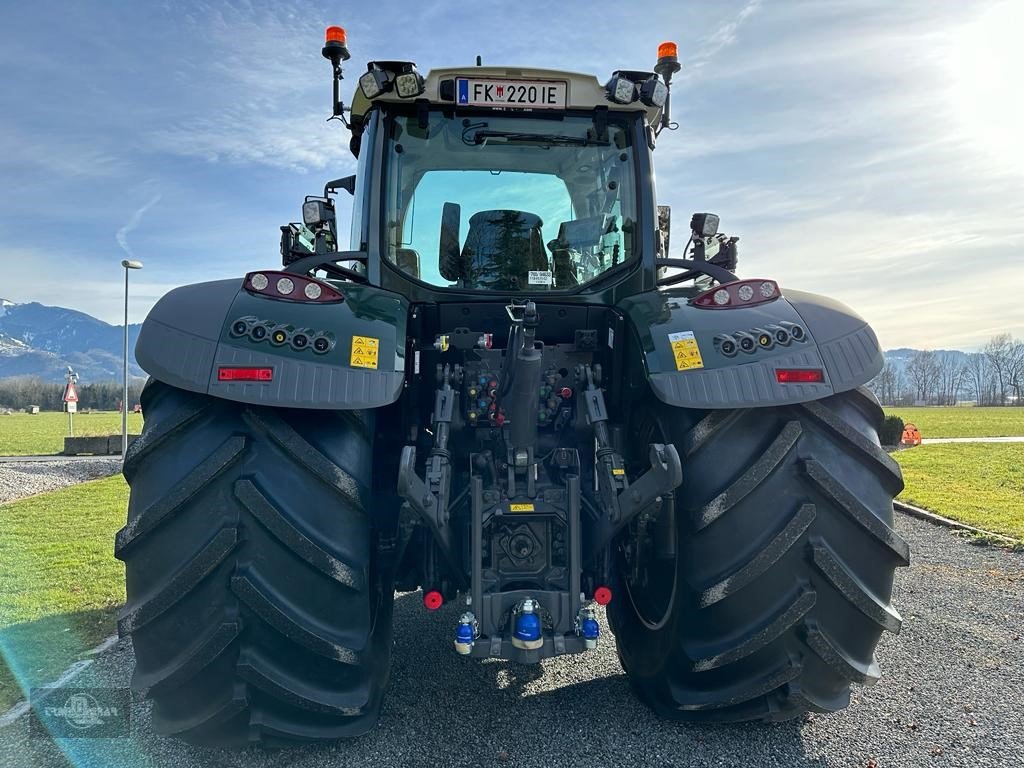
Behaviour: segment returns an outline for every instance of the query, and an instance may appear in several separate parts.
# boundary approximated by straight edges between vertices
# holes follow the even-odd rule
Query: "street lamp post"
[[[129,270],[136,269],[142,269],[143,265],[140,261],[126,259],[120,262],[125,271],[124,318],[124,339],[123,372],[122,423],[122,461],[124,461],[128,446],[128,438],[127,415],[129,387],[128,376],[129,337],[128,328],[128,278]]]

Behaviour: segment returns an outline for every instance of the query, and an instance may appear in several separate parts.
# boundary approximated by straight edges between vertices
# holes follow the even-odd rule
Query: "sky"
[[[355,172],[344,127],[330,122],[330,66],[319,54],[325,25],[344,25],[352,54],[342,92],[348,101],[367,60],[415,60],[421,70],[463,64],[516,64],[595,73],[602,82],[616,69],[651,69],[661,40],[676,40],[684,68],[673,87],[673,116],[680,128],[662,134],[655,156],[659,202],[673,206],[676,251],[691,211],[716,211],[723,231],[740,236],[740,276],[777,278],[782,285],[832,295],[870,320],[885,347],[976,349],[996,332],[1024,335],[1024,111],[1024,50],[1016,36],[1024,25],[1024,5],[1013,0],[829,0],[737,0],[610,3],[574,0],[473,5],[448,0],[372,3],[260,0],[241,2],[35,0],[0,5],[0,298],[72,307],[118,324],[123,310],[122,258],[137,258],[146,266],[132,275],[130,320],[139,322],[159,296],[177,285],[229,277],[278,264],[279,225],[299,219],[302,196],[319,192],[325,180]],[[338,222],[347,231],[348,213],[343,199]]]

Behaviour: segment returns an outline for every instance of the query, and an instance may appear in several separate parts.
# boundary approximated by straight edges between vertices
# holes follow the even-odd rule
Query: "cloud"
[[[200,159],[213,164],[266,167],[300,173],[353,165],[346,138],[337,124],[324,122],[330,111],[330,68],[320,55],[317,41],[322,39],[323,27],[306,4],[282,2],[267,4],[196,3],[179,23],[185,33],[193,42],[196,54],[173,65],[172,76],[186,108],[148,133],[149,144],[159,152]],[[352,71],[345,83],[351,89]]]
[[[324,126],[324,111],[314,111],[286,116],[253,114],[248,108],[230,108],[213,117],[197,119],[156,132],[152,137],[155,148],[178,155],[197,158],[213,163],[228,163],[238,165],[260,165],[301,173],[324,169],[328,167],[345,169],[354,166],[348,147],[347,136],[342,135],[335,122]]]
[[[688,60],[688,70],[694,72],[706,66],[711,59],[722,50],[736,41],[739,28],[748,18],[758,11],[762,4],[761,0],[749,0],[736,15],[722,22],[710,35],[705,38],[695,54]]]
[[[136,229],[145,213],[154,206],[161,200],[161,195],[157,194],[146,203],[135,211],[125,225],[118,229],[115,235],[115,239],[123,251],[127,254],[129,258],[134,259],[135,256],[128,244],[127,237],[130,232]]]

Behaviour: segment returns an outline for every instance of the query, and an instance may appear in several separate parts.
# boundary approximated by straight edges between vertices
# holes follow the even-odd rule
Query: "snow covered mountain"
[[[96,382],[122,378],[123,327],[111,325],[82,312],[64,308],[47,306],[37,303],[19,304],[0,298],[0,378],[15,376],[38,376],[48,381],[61,381],[68,365],[79,372],[82,381]],[[131,376],[146,376],[134,361],[134,347],[140,325],[129,325],[129,371]]]

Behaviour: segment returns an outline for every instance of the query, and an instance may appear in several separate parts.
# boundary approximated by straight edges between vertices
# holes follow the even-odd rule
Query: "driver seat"
[[[468,286],[496,290],[526,290],[529,285],[529,272],[536,271],[548,273],[549,282],[543,284],[550,287],[550,268],[542,237],[542,220],[535,214],[518,210],[499,209],[479,212],[470,217],[468,233],[462,251],[463,278]]]

